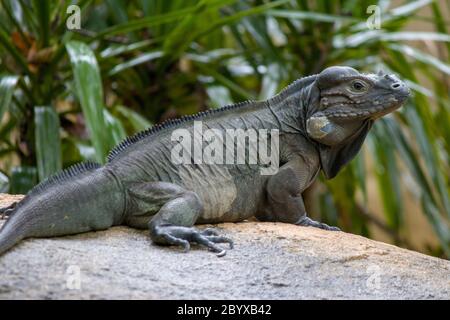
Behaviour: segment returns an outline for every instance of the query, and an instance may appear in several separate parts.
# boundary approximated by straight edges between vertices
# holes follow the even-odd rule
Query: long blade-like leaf
[[[116,65],[109,73],[110,76],[118,73],[125,70],[136,66],[140,64],[146,63],[155,59],[159,58],[163,56],[163,52],[159,51],[155,51],[157,52],[151,52],[144,54],[141,55],[135,58],[120,64]]]
[[[104,116],[105,118],[108,131],[111,135],[113,142],[114,140],[114,145],[116,145],[126,138],[126,133],[124,128],[121,122],[116,118],[112,115],[110,114],[108,110],[104,109]]]
[[[36,151],[38,171],[39,180],[41,181],[61,170],[62,165],[61,156],[61,146],[59,134],[59,129],[60,127],[58,115],[52,107],[44,106],[39,106],[34,108],[35,114],[35,135]]]
[[[197,10],[197,6],[193,6],[185,8],[175,11],[170,11],[164,14],[147,17],[140,19],[136,19],[122,24],[116,25],[104,30],[97,34],[97,38],[103,37],[107,35],[111,35],[120,33],[124,33],[136,30],[153,26],[156,26],[184,18],[187,15]],[[210,1],[208,5],[210,10],[211,9],[219,6],[223,6],[225,1],[227,5],[228,4],[237,1],[235,0],[218,0],[214,1]]]
[[[90,48],[85,44],[77,41],[70,41],[66,46],[69,54],[73,70],[75,80],[76,92],[82,108],[91,137],[92,142],[96,151],[96,160],[103,163],[108,152],[115,143],[108,134],[108,129],[105,121],[103,109],[103,92],[101,79],[98,65],[94,54]]]
[[[425,53],[417,49],[410,46],[397,44],[390,44],[389,47],[394,50],[399,51],[415,59],[431,66],[438,70],[450,75],[450,65],[442,61],[435,57]]]
[[[16,167],[12,169],[10,181],[10,186],[9,193],[14,194],[25,194],[36,185],[38,181],[37,176],[37,171],[35,167],[28,167],[23,166],[19,167]]]
[[[152,123],[142,116],[136,112],[130,109],[123,106],[117,106],[116,109],[120,114],[122,116],[126,118],[132,127],[134,131],[135,132],[139,132],[144,130],[147,129],[152,126]]]
[[[350,22],[359,21],[361,20],[346,16],[341,16],[318,13],[307,11],[308,12],[303,11],[287,10],[277,9],[269,10],[264,14],[275,17],[292,19],[303,20],[310,20],[318,22],[327,22],[331,23],[342,22]]]
[[[17,76],[5,76],[0,79],[0,123],[1,123],[4,113],[7,111],[10,104],[14,89],[18,81],[19,77]]]
[[[33,2],[33,6],[36,11],[40,27],[40,37],[42,42],[42,46],[44,47],[48,47],[49,43],[50,33],[50,1],[48,0],[34,0]]]

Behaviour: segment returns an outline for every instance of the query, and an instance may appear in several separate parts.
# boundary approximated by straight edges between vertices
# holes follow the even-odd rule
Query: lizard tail
[[[27,232],[24,230],[26,226],[25,224],[17,225],[17,223],[14,224],[7,221],[4,226],[1,230],[0,237],[0,255],[7,251],[16,244],[20,242],[25,236]]]
[[[103,230],[115,225],[121,224],[125,206],[125,198],[120,183],[106,168],[94,163],[82,163],[67,169],[43,182],[31,190],[23,200],[19,202],[10,214],[8,219],[0,231],[0,256],[22,240],[31,237],[48,237],[61,236],[97,230]]]

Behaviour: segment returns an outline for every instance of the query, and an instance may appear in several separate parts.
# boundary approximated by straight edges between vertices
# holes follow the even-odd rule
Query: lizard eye
[[[354,92],[355,93],[362,93],[366,91],[367,91],[367,86],[363,81],[359,80],[356,80],[352,82],[350,86],[350,91]]]

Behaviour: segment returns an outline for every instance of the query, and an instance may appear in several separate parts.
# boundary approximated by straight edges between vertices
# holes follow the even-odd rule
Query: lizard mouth
[[[349,119],[376,119],[394,111],[402,106],[409,96],[409,92],[401,95],[392,95],[386,99],[382,104],[379,100],[365,101],[359,103],[349,102],[341,102],[334,105],[325,110],[321,111],[321,114],[329,119],[340,119],[344,120]]]

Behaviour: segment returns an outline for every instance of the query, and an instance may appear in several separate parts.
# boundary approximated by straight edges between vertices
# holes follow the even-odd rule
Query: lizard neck
[[[307,137],[306,124],[307,117],[318,107],[319,98],[314,82],[306,86],[300,87],[284,97],[275,99],[269,99],[266,105],[273,117],[281,133],[288,133],[301,134]]]

